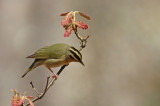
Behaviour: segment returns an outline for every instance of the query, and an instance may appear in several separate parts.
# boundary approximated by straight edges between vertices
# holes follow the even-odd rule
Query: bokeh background
[[[89,25],[89,29],[85,30],[79,30],[80,35],[91,35],[88,41],[86,48],[82,50],[83,58],[85,65],[85,67],[77,63],[71,63],[62,73],[56,83],[47,93],[43,99],[35,103],[36,106],[160,106],[160,10],[160,0],[78,0],[0,0],[0,60],[0,106],[10,106],[13,93],[9,89],[16,88],[21,93],[26,91],[28,95],[36,96],[36,94],[29,84],[31,80],[39,91],[43,91],[46,81],[46,77],[51,74],[45,67],[41,66],[29,73],[26,77],[22,79],[21,76],[24,72],[31,64],[34,60],[24,58],[29,55],[30,55],[40,48],[51,44],[60,42],[67,43],[76,47],[79,47],[79,42],[73,33],[68,39],[63,37],[65,31],[61,25],[61,21],[64,17],[58,16],[62,13],[73,10],[78,10],[90,16],[93,20],[89,21],[78,16],[79,19],[85,22]],[[55,68],[54,70],[56,73],[59,68]]]

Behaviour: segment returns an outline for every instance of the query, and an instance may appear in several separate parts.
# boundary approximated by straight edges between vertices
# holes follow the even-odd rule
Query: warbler
[[[69,65],[70,62],[78,62],[82,64],[83,65],[85,64],[82,61],[82,56],[80,52],[74,47],[67,44],[59,43],[55,44],[54,44],[50,46],[46,46],[46,47],[40,49],[33,54],[25,58],[33,58],[35,59],[31,66],[28,68],[22,76],[22,78],[29,72],[36,68],[37,67],[41,65],[45,65],[46,67],[47,68],[53,73],[57,80],[58,76],[52,71],[52,69],[50,68],[57,67],[65,65]]]

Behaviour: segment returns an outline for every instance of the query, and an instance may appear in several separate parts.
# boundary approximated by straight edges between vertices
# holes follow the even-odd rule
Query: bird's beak
[[[83,62],[81,60],[80,63],[84,66],[85,66]]]

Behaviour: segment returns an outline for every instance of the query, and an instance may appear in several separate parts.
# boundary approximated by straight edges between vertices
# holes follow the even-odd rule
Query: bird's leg
[[[54,73],[51,69],[52,68],[47,68],[53,73],[53,77],[55,77],[56,81],[58,79],[58,75]]]

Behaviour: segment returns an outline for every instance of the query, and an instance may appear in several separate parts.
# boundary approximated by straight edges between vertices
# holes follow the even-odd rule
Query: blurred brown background
[[[0,106],[10,106],[13,93],[9,90],[14,87],[22,93],[26,91],[28,95],[37,96],[29,84],[31,80],[40,92],[44,89],[46,81],[46,77],[51,74],[47,69],[42,66],[29,73],[26,77],[22,79],[21,76],[24,72],[31,64],[34,60],[24,58],[29,55],[30,55],[40,48],[55,43],[62,42],[79,47],[79,42],[73,33],[69,38],[64,38],[63,35],[65,31],[60,24],[64,17],[60,17],[58,14],[73,10],[78,10],[91,16],[92,20],[88,21],[79,17],[83,21],[89,24],[89,29],[84,31],[79,29],[80,34],[92,35],[91,36],[88,41],[87,47],[82,51],[85,67],[77,63],[71,63],[62,73],[54,86],[47,93],[43,99],[35,103],[36,106],[160,106],[160,10],[160,0],[87,0],[10,0],[0,0],[0,56],[1,60],[0,65]],[[59,68],[53,69],[56,73]]]

